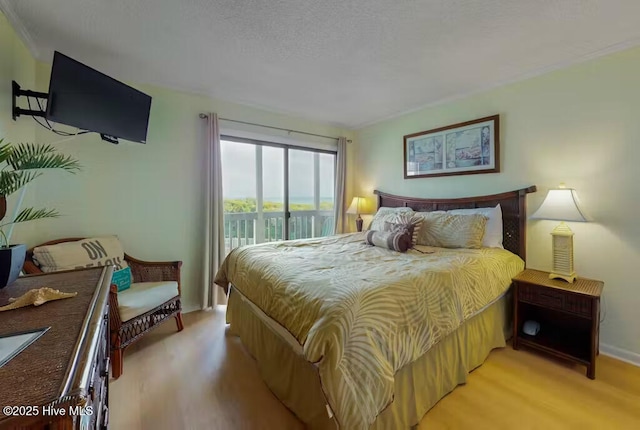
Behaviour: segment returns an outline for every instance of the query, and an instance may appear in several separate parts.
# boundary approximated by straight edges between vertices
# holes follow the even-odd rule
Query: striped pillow
[[[417,244],[422,245],[449,248],[467,248],[476,249],[481,247],[485,229],[488,218],[480,214],[453,214],[442,212],[420,212],[419,215],[424,220],[417,239]]]
[[[396,213],[386,221],[384,223],[383,231],[389,231],[393,232],[404,231],[410,235],[411,239],[411,246],[416,245],[423,220],[420,216],[417,216],[412,213]]]
[[[365,235],[365,243],[369,245],[377,246],[400,252],[405,252],[412,246],[411,242],[411,238],[407,231],[398,232],[384,231],[368,230]]]

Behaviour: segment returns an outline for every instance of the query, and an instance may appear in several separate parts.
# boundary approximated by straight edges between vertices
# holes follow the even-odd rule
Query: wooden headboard
[[[526,262],[526,194],[536,192],[536,185],[526,188],[498,194],[472,197],[454,198],[447,199],[443,198],[430,199],[426,198],[406,197],[394,195],[375,190],[373,193],[377,195],[377,207],[409,207],[416,211],[430,211],[488,207],[493,207],[500,203],[503,216],[503,244],[504,248],[518,255]]]

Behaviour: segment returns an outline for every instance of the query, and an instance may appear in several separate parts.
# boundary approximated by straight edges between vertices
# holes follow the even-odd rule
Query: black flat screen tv
[[[50,81],[46,115],[48,120],[85,130],[100,133],[105,140],[115,141],[119,138],[135,142],[146,143],[148,125],[151,102],[151,97],[104,74],[56,51],[54,57]]]

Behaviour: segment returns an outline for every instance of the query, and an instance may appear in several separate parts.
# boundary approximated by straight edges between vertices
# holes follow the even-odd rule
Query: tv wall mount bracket
[[[29,97],[35,97],[35,98],[48,100],[48,93],[37,92],[30,90],[23,90],[17,82],[12,81],[12,117],[15,122],[19,116],[24,115],[39,117],[46,117],[46,112],[42,110],[23,109],[17,106],[17,99],[24,96]]]
[[[16,81],[12,81],[12,117],[15,122],[20,115],[25,115],[35,117],[41,117],[46,118],[46,112],[42,110],[24,109],[17,106],[17,99],[24,96],[29,97],[33,97],[39,99],[49,100],[49,93],[38,92],[30,90],[23,90]],[[100,133],[102,140],[115,144],[119,143],[118,137],[113,136]],[[77,134],[87,133],[89,131],[84,131],[82,132],[78,132]],[[38,103],[39,107],[40,103]]]

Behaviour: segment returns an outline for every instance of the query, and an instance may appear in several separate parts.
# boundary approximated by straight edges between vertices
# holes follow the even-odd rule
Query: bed
[[[436,248],[428,252],[400,253],[364,244],[363,233],[264,244],[236,249],[227,256],[215,280],[229,293],[227,317],[231,333],[238,335],[257,363],[264,380],[277,397],[310,429],[400,429],[413,427],[438,400],[466,380],[468,373],[482,363],[492,349],[504,346],[510,328],[508,291],[511,278],[524,268],[525,250],[526,194],[535,191],[535,187],[480,197],[449,199],[423,199],[397,196],[377,191],[378,207],[407,208],[422,212],[502,206],[503,248],[455,249]]]

